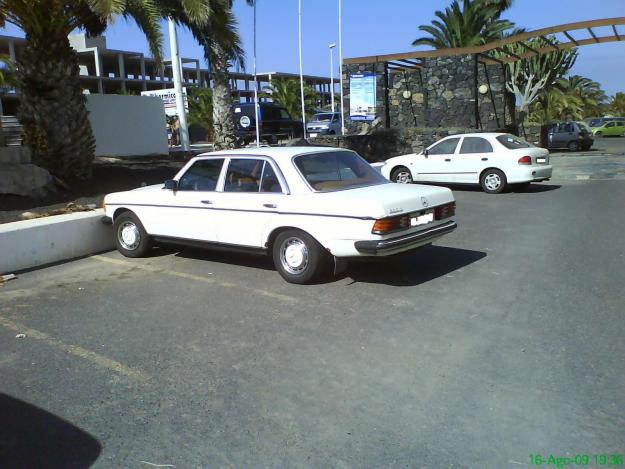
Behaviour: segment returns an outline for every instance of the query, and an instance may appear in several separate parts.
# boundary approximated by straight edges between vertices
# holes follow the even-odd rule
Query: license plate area
[[[318,133],[309,133],[309,137],[312,138],[313,138],[317,137]]]
[[[538,157],[536,160],[537,163],[540,164],[545,164],[546,162],[546,157]]]
[[[428,211],[412,214],[410,219],[411,223],[411,227],[427,224],[434,221],[434,210],[426,210]]]

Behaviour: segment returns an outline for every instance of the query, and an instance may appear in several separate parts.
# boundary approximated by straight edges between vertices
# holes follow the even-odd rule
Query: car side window
[[[264,160],[256,159],[239,159],[233,158],[230,161],[226,175],[224,187],[224,192],[259,192],[262,172]]]
[[[452,138],[450,139],[444,140],[438,143],[427,151],[429,155],[436,155],[453,154],[461,138]]]
[[[615,123],[614,122],[610,122],[606,124],[606,127],[610,128],[615,126]]]
[[[282,187],[272,166],[269,162],[265,161],[261,177],[260,192],[267,193],[282,193]]]
[[[462,154],[485,153],[489,153],[493,152],[493,148],[491,144],[486,139],[479,137],[465,137],[461,146],[460,153]]]
[[[291,116],[289,114],[285,109],[280,109],[279,111],[280,119],[285,120],[291,120]]]
[[[223,165],[224,159],[209,159],[205,160],[200,160],[196,162],[183,174],[178,183],[178,190],[183,191],[215,191]]]

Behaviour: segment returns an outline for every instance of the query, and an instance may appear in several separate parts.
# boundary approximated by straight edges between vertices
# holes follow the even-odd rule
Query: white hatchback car
[[[124,256],[137,257],[147,254],[153,240],[251,251],[271,254],[278,272],[290,283],[309,283],[337,263],[337,259],[367,256],[385,256],[407,252],[427,244],[456,228],[456,224],[451,218],[455,213],[455,200],[448,188],[391,184],[355,152],[327,147],[282,147],[278,148],[251,148],[210,153],[191,159],[173,179],[162,184],[106,195],[105,200],[105,222],[113,222],[116,246]]]
[[[509,184],[527,185],[532,182],[545,181],[552,177],[552,167],[549,163],[549,151],[535,146],[516,136],[502,133],[476,133],[449,136],[435,143],[419,154],[409,154],[391,158],[382,165],[374,164],[387,179],[399,183],[424,182],[458,184],[480,184],[486,193],[501,193]]]

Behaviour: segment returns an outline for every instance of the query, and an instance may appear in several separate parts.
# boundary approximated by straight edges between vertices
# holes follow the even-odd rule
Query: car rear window
[[[508,149],[512,149],[527,148],[532,147],[532,145],[524,140],[511,134],[499,135],[501,136],[496,137],[498,141]]]
[[[336,151],[334,152],[324,152],[299,155],[294,158],[295,165],[313,190],[321,192],[327,192],[371,185],[388,183],[388,181],[355,152],[347,151]]]
[[[493,152],[492,145],[486,139],[479,137],[465,137],[463,140],[460,151],[461,154],[488,153]]]

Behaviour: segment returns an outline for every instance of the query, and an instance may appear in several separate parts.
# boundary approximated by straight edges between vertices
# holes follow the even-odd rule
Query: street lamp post
[[[182,85],[182,74],[177,37],[176,26],[171,16],[168,21],[170,45],[174,87],[176,95],[176,105],[179,122],[179,133],[182,150],[186,152],[189,151],[189,139],[186,115]]]
[[[298,24],[299,46],[299,60],[300,82],[301,106],[302,115],[303,133],[304,139],[306,136],[306,127],[305,110],[304,89],[303,74],[302,51],[302,4],[301,0],[298,0]]]
[[[253,3],[253,12],[254,10],[253,19],[253,62],[254,84],[255,119],[256,141],[257,148],[261,147],[260,146],[260,138],[259,115],[258,92],[258,84],[256,62],[256,46],[257,42],[256,25],[256,10],[257,0]]]
[[[329,45],[330,57],[330,76],[331,84],[330,82],[331,105],[331,109],[333,113],[335,112],[334,93],[333,67],[333,51],[337,44],[333,43]]]
[[[343,72],[342,67],[343,63],[342,48],[342,0],[338,0],[338,6],[339,40],[339,61],[340,73],[339,71],[340,79],[340,96],[341,104],[340,102],[341,118],[341,134],[344,135],[345,134],[344,111],[344,102],[343,79]]]

